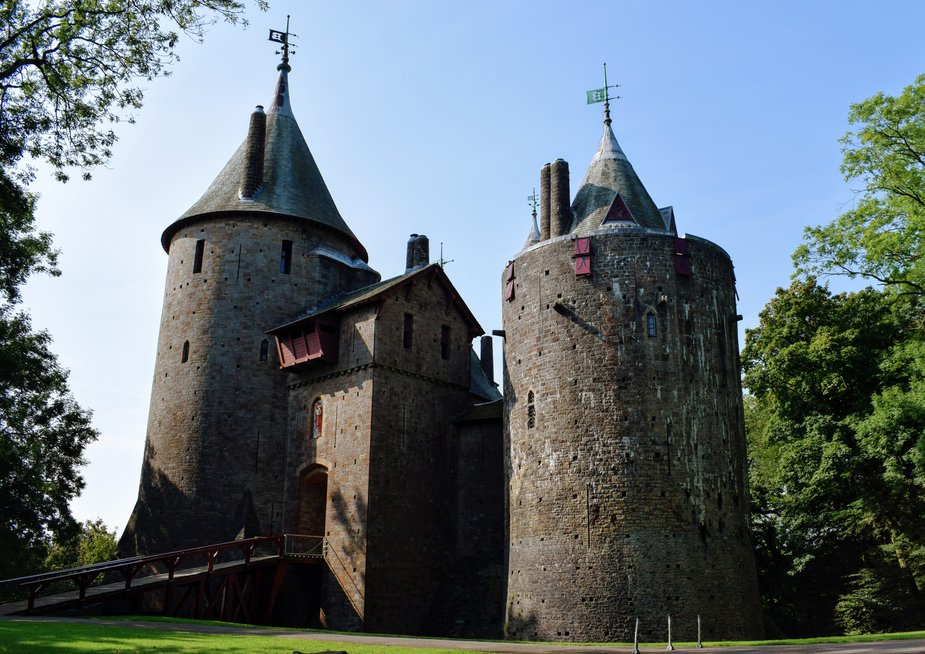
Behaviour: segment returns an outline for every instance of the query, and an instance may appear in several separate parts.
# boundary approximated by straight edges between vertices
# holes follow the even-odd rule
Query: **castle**
[[[636,617],[647,634],[658,634],[670,613],[679,638],[694,638],[698,615],[710,638],[753,637],[762,633],[756,575],[747,524],[747,493],[733,270],[728,254],[707,239],[678,235],[672,209],[657,209],[614,137],[607,110],[601,144],[571,204],[568,164],[560,159],[541,170],[541,211],[525,246],[504,268],[498,300],[503,303],[503,398],[492,378],[491,343],[440,265],[430,263],[426,236],[411,235],[403,273],[384,281],[368,264],[367,251],[339,213],[291,110],[288,89],[286,48],[272,102],[253,111],[245,140],[201,198],[162,234],[169,259],[139,495],[119,546],[124,553],[151,553],[282,532],[325,537],[333,563],[304,585],[304,623],[378,632],[491,636],[544,640],[608,641],[632,639]],[[470,346],[481,335],[482,359]]]

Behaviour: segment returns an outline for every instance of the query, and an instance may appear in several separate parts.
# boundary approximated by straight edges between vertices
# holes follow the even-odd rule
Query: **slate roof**
[[[572,204],[574,219],[571,231],[581,236],[599,228],[617,193],[619,193],[639,225],[643,227],[664,230],[665,224],[662,215],[643,185],[616,139],[610,125],[605,122],[602,139]]]
[[[470,393],[479,397],[487,401],[493,401],[501,399],[502,395],[495,384],[488,378],[474,349],[470,349]]]
[[[299,323],[332,312],[342,312],[354,307],[367,303],[376,301],[383,295],[391,290],[399,287],[418,277],[425,279],[429,276],[435,276],[442,282],[450,293],[458,308],[472,329],[475,336],[482,335],[484,331],[458,293],[441,266],[435,263],[428,265],[355,291],[333,297],[293,320],[269,330],[265,333],[275,334]]]
[[[503,400],[499,394],[498,398],[484,403],[476,404],[471,407],[459,418],[454,422],[461,423],[484,421],[501,421],[503,418]]]
[[[238,196],[246,160],[246,139],[237,150],[200,199],[162,234],[162,244],[166,251],[175,232],[194,220],[214,214],[241,213],[274,214],[279,216],[312,221],[341,233],[353,242],[364,262],[368,262],[368,253],[341,216],[326,185],[292,112],[288,91],[288,70],[281,68],[273,98],[267,111],[263,182],[262,187],[253,197],[244,199]]]

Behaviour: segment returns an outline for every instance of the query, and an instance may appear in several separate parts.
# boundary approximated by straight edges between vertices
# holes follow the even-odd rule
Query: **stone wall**
[[[425,271],[407,283],[384,293],[371,302],[340,312],[340,353],[337,363],[305,364],[290,378],[288,439],[286,471],[286,529],[299,529],[302,497],[315,497],[309,477],[316,471],[326,476],[325,534],[329,540],[331,574],[337,578],[324,592],[323,608],[333,628],[354,628],[339,596],[347,596],[367,632],[423,633],[434,629],[431,619],[444,573],[449,567],[453,547],[452,422],[468,408],[471,326],[453,303],[442,282]],[[319,399],[324,409],[322,436],[311,438],[312,407]]]
[[[227,218],[204,218],[181,227],[171,242],[139,497],[120,545],[124,553],[149,553],[234,539],[237,535],[279,532],[282,520],[282,466],[285,445],[287,400],[285,375],[279,372],[276,351],[264,330],[290,319],[330,295],[369,284],[376,275],[314,254],[319,245],[344,253],[349,258],[356,255],[347,239],[307,221],[237,215]],[[280,271],[282,241],[292,241],[292,256],[288,275]]]
[[[675,236],[634,227],[593,233],[591,241],[591,275],[579,276],[574,273],[574,241],[568,236],[543,242],[520,253],[514,261],[515,297],[504,304],[509,542],[507,630],[511,637],[550,640],[612,641],[632,639],[635,619],[639,616],[644,637],[664,638],[667,615],[672,615],[675,639],[695,639],[697,614],[703,617],[704,638],[749,638],[761,633],[756,573],[748,530],[744,431],[739,380],[733,269],[726,253],[708,241],[686,237],[688,275],[679,274]]]

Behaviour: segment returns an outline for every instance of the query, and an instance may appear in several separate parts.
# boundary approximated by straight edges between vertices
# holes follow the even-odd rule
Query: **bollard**
[[[672,643],[671,622],[671,617],[669,613],[668,618],[668,644],[666,650],[669,651],[675,651]]]
[[[634,639],[634,643],[633,654],[640,654],[638,642],[639,619],[637,616],[635,624]]]

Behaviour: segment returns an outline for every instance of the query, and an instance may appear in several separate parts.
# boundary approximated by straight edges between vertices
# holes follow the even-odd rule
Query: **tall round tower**
[[[690,235],[678,237],[671,208],[658,210],[614,137],[608,117],[601,142],[572,205],[568,206],[568,166],[561,159],[542,168],[541,237],[532,236],[504,272],[505,404],[509,529],[506,621],[508,636],[543,640],[610,641],[632,639],[637,617],[642,638],[664,640],[670,614],[675,639],[695,640],[699,615],[705,638],[753,637],[762,633],[757,578],[747,522],[748,500],[733,266],[727,253],[710,241]]]
[[[203,196],[162,234],[162,244],[169,258],[139,496],[119,547],[126,553],[147,553],[229,540],[237,536],[275,533],[281,527],[287,399],[286,374],[280,371],[277,353],[265,331],[317,305],[323,299],[379,281],[379,275],[367,265],[367,252],[339,214],[290,108],[288,89],[289,66],[284,54],[274,95],[266,113],[259,105],[251,116],[247,137]]]

